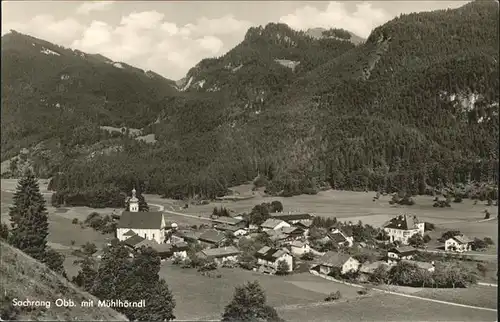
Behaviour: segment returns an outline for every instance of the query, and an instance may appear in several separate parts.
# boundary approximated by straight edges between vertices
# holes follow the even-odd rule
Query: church
[[[123,211],[117,226],[116,235],[118,240],[123,241],[135,235],[142,237],[149,240],[153,240],[160,244],[165,242],[165,235],[166,223],[162,212],[139,212],[139,201],[136,195],[136,190],[132,189],[132,196],[129,200],[129,211]]]

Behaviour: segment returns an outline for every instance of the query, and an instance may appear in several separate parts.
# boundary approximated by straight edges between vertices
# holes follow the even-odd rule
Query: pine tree
[[[236,287],[235,293],[233,299],[225,308],[225,310],[222,316],[222,321],[258,321],[279,322],[284,321],[278,315],[274,308],[266,304],[266,297],[264,292],[258,282],[254,281],[255,282],[249,282],[242,286]]]
[[[47,211],[45,205],[45,200],[40,192],[37,180],[31,171],[27,170],[24,176],[19,181],[13,199],[13,205],[9,211],[12,228],[10,232],[9,243],[36,259],[43,260],[45,256],[48,232],[48,222]]]

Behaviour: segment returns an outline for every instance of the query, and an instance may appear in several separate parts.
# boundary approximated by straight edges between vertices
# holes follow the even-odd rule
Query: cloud
[[[376,27],[386,22],[392,18],[387,12],[382,9],[373,7],[371,3],[365,2],[356,5],[356,9],[353,13],[347,9],[344,3],[336,2],[329,2],[328,6],[322,11],[310,6],[306,6],[301,8],[296,9],[294,13],[286,15],[280,18],[280,22],[284,23],[295,29],[302,30],[319,27],[326,28],[342,28],[352,32],[362,37],[368,37],[371,31]]]
[[[245,20],[239,20],[231,15],[212,18],[202,17],[193,22],[180,25],[166,19],[164,14],[154,10],[126,13],[115,24],[102,18],[83,23],[74,18],[70,18],[59,20],[50,15],[40,15],[26,22],[18,23],[3,24],[2,29],[13,29],[57,44],[76,49],[89,53],[99,53],[114,61],[126,63],[147,70],[152,70],[168,78],[179,79],[185,76],[188,70],[204,58],[220,56],[241,41],[246,31],[251,24]],[[112,1],[86,2],[79,6],[77,12],[83,14],[108,8]]]
[[[13,29],[19,32],[24,33],[56,43],[60,45],[69,45],[75,38],[79,37],[84,28],[82,24],[75,19],[71,18],[67,18],[62,20],[55,20],[51,15],[38,15],[24,23],[11,23],[4,26],[2,23],[2,35]]]
[[[89,1],[87,2],[83,2],[77,9],[77,13],[80,14],[87,15],[92,12],[95,11],[101,11],[108,10],[110,7],[114,2],[115,1]]]

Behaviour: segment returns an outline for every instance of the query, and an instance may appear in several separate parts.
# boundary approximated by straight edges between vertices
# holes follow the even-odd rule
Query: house
[[[228,246],[230,247],[225,247],[215,248],[203,250],[197,253],[198,257],[213,261],[219,265],[221,265],[226,262],[236,262],[238,256],[240,252],[237,248],[233,246]]]
[[[123,244],[131,249],[136,249],[138,244],[139,244],[145,240],[146,239],[142,237],[136,234],[122,241]]]
[[[223,242],[226,240],[226,236],[224,232],[218,231],[214,229],[211,229],[206,231],[198,237],[198,241],[204,246],[208,248],[218,247],[222,246]]]
[[[245,228],[247,225],[247,221],[242,218],[240,219],[232,217],[219,217],[215,219],[211,219],[213,226],[222,225],[227,225],[234,226],[242,228]]]
[[[135,234],[136,234],[146,239],[154,240],[158,243],[163,243],[165,239],[165,230],[166,224],[162,212],[139,212],[139,202],[136,196],[136,190],[132,189],[132,196],[129,201],[129,207],[130,211],[125,211],[123,212],[117,225],[116,235],[119,241],[124,241]]]
[[[230,232],[235,236],[237,237],[246,235],[247,234],[247,230],[245,228],[241,228],[236,226],[232,226],[227,224],[222,224],[224,225],[218,225],[214,227],[216,230],[224,232]]]
[[[283,249],[273,248],[266,246],[256,252],[255,256],[257,259],[257,264],[259,267],[259,271],[266,273],[272,274],[276,273],[278,266],[280,261],[285,261],[288,265],[290,273],[293,269],[293,257],[289,253],[288,249]]]
[[[296,213],[288,212],[287,214],[281,213],[276,213],[271,215],[271,217],[277,219],[282,220],[291,224],[295,224],[301,221],[306,220],[312,220],[314,216],[310,214],[306,213]]]
[[[470,239],[464,235],[458,235],[453,237],[446,240],[445,243],[445,251],[448,251],[463,252],[472,250],[472,246],[473,240]]]
[[[196,232],[188,230],[176,230],[178,231],[174,231],[170,237],[171,238],[166,241],[168,243],[175,244],[181,242],[193,243],[197,243],[200,235],[203,233],[201,232]]]
[[[320,259],[320,273],[327,275],[334,271],[335,269],[339,269],[341,274],[345,274],[348,272],[357,272],[360,265],[360,262],[352,257],[348,254],[330,251],[323,255]]]
[[[289,244],[290,248],[292,254],[300,256],[311,251],[310,245],[306,242],[298,241],[294,241]]]
[[[416,254],[418,254],[418,250],[413,247],[409,246],[403,246],[401,247],[393,248],[388,250],[387,255],[387,263],[391,265],[394,265],[401,260],[409,260],[413,259]]]
[[[277,231],[286,235],[289,240],[294,240],[305,239],[305,231],[303,228],[297,227],[295,227],[291,226],[293,227],[285,227],[278,230]]]
[[[348,234],[341,230],[336,228],[333,228],[330,233],[326,235],[336,244],[340,246],[352,247],[354,243],[354,239],[353,236],[349,236]]]
[[[291,227],[291,225],[286,222],[282,220],[272,218],[268,218],[267,220],[260,225],[263,231],[274,230],[278,230],[285,227]]]
[[[379,266],[385,267],[384,268],[388,271],[390,268],[389,264],[383,261],[374,261],[376,262],[366,263],[362,264],[360,268],[359,269],[360,277],[360,281],[364,282],[368,281],[370,277]]]
[[[180,243],[173,244],[172,247],[173,256],[178,257],[182,257],[180,258],[184,259],[188,257],[187,252],[189,247],[187,243],[185,242],[178,242]]]
[[[434,262],[429,263],[427,262],[416,261],[408,260],[403,260],[403,262],[406,262],[415,265],[421,269],[430,272],[434,272],[435,270],[435,266]]]
[[[295,227],[299,227],[305,230],[306,232],[312,225],[312,220],[308,219],[303,219],[305,220],[300,220],[291,224]]]
[[[389,237],[390,242],[398,241],[404,245],[408,245],[408,239],[416,234],[421,234],[423,237],[425,230],[425,223],[418,220],[416,216],[412,216],[404,214],[393,218],[389,221],[384,224],[383,228]]]
[[[157,251],[161,259],[165,259],[171,257],[173,254],[173,248],[172,244],[164,243],[160,244],[157,244],[150,247]]]

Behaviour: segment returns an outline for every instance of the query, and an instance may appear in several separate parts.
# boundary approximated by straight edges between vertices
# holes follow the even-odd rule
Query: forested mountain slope
[[[267,177],[269,192],[282,194],[313,193],[325,185],[343,189],[381,189],[389,191],[405,190],[413,193],[424,192],[429,185],[434,187],[472,180],[493,183],[498,181],[498,4],[494,0],[469,3],[458,9],[403,15],[375,29],[365,43],[356,46],[337,37],[317,39],[278,23],[250,29],[241,44],[222,57],[204,60],[188,72],[177,93],[173,93],[168,81],[162,82],[168,88],[157,101],[136,99],[151,112],[141,125],[156,119],[148,128],[159,141],[153,146],[140,143],[123,136],[113,140],[122,150],[91,158],[76,158],[70,154],[49,172],[63,172],[52,183],[62,197],[67,196],[84,204],[88,198],[107,192],[113,194],[129,190],[133,180],[148,191],[177,197],[196,196],[208,198],[225,192],[227,187],[252,179],[259,173]],[[124,113],[120,121],[133,115]]]

